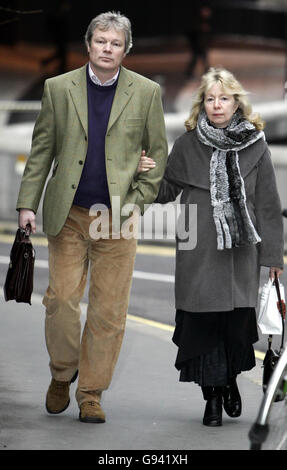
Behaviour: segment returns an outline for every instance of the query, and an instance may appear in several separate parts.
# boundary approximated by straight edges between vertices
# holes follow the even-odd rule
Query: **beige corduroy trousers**
[[[115,238],[111,236],[107,239],[102,237],[96,239],[90,231],[98,215],[91,217],[88,209],[72,206],[64,227],[57,236],[48,236],[49,260],[49,285],[43,300],[46,309],[45,332],[47,349],[50,357],[50,367],[53,378],[60,381],[70,381],[77,369],[79,370],[78,386],[76,396],[79,406],[85,401],[99,401],[102,391],[109,387],[122,342],[125,327],[137,242],[136,237],[119,235]],[[81,337],[81,315],[80,302],[83,296],[87,280],[88,268],[90,268],[89,293],[86,321]],[[111,214],[108,210],[108,225],[111,229]]]

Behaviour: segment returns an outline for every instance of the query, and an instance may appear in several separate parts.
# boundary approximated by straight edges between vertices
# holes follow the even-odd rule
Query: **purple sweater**
[[[87,66],[87,84],[88,106],[88,148],[85,162],[78,187],[74,199],[73,204],[86,208],[90,208],[93,204],[100,203],[110,207],[110,200],[107,181],[105,158],[105,138],[112,105],[117,85],[117,80],[112,86],[102,86],[94,84],[89,75]]]

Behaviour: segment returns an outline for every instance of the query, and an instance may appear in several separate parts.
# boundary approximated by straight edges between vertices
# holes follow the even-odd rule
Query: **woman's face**
[[[204,101],[204,105],[207,116],[209,120],[215,127],[220,128],[225,128],[229,123],[233,115],[237,109],[238,105],[235,101],[234,97],[224,92],[221,83],[218,82],[214,85],[206,92]]]

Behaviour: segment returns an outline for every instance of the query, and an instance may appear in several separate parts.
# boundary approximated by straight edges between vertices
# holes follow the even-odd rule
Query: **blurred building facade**
[[[285,16],[287,5],[286,0],[193,0],[188,3],[179,1],[168,5],[148,0],[142,5],[130,0],[124,0],[120,2],[108,0],[101,4],[93,1],[87,1],[82,4],[76,0],[2,0],[0,7],[0,42],[10,43],[20,40],[35,42],[72,41],[79,41],[84,35],[87,26],[91,18],[104,11],[111,10],[119,10],[131,19],[133,27],[133,33],[136,38],[166,35],[176,35],[189,32],[190,28],[195,29],[196,17],[199,24],[203,22],[202,13],[205,8],[205,27],[217,34],[237,34],[254,36],[259,35],[272,38],[286,39],[286,21]]]

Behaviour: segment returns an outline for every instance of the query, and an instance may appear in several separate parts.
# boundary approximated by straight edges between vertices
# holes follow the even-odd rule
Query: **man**
[[[122,228],[135,221],[134,212],[130,220],[130,207],[138,207],[142,214],[145,205],[153,202],[156,197],[166,164],[167,150],[164,121],[159,85],[125,68],[120,64],[132,45],[130,21],[119,13],[108,12],[99,15],[91,21],[85,36],[90,63],[74,71],[49,79],[45,83],[41,111],[34,128],[31,153],[24,172],[17,204],[20,227],[30,224],[35,234],[35,215],[46,180],[52,165],[53,169],[45,191],[43,206],[43,229],[48,238],[49,258],[49,285],[42,303],[46,306],[45,333],[52,377],[46,399],[46,410],[54,415],[65,410],[69,404],[69,387],[79,373],[76,395],[80,410],[79,418],[83,422],[105,422],[105,415],[100,403],[102,391],[108,389],[119,353],[123,336],[136,248],[136,237],[123,235]],[[84,332],[80,339],[80,304],[86,283],[88,267],[90,271],[89,301]],[[142,150],[152,155],[157,164],[154,170],[137,176],[137,167]],[[102,213],[108,214],[109,236],[94,234],[90,230]],[[89,209],[95,205],[104,209],[99,212]]]

